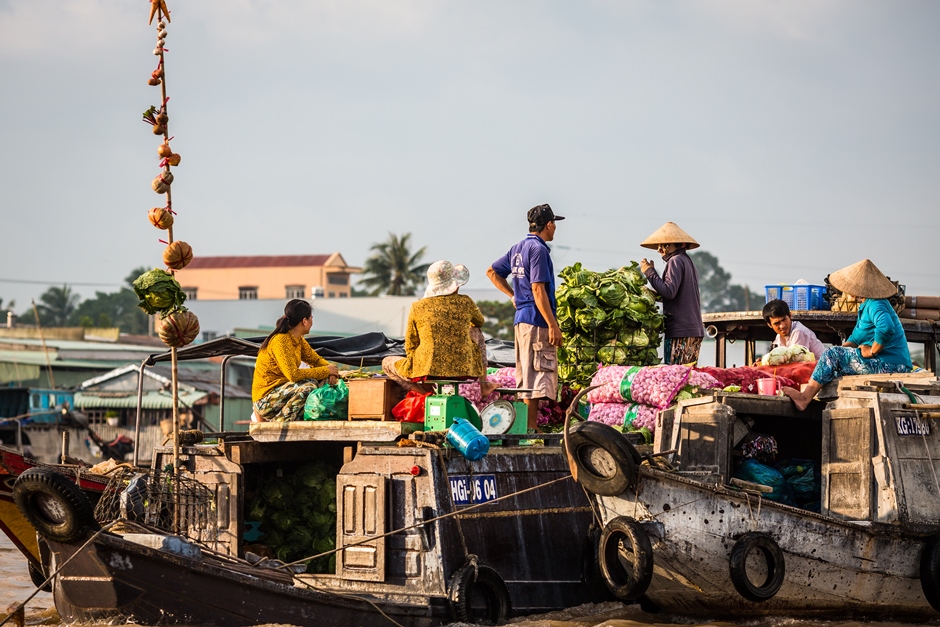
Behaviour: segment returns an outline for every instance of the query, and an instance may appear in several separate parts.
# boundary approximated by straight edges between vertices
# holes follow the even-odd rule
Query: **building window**
[[[256,300],[258,297],[257,293],[258,289],[255,285],[254,287],[239,287],[239,300]]]
[[[340,292],[339,295],[340,298],[344,298],[349,296],[349,294],[345,292]]]
[[[213,331],[203,331],[202,334],[202,341],[207,342],[215,339],[218,337],[218,333]]]
[[[349,274],[343,273],[330,273],[327,278],[329,285],[339,285],[344,286],[349,284]]]
[[[328,295],[328,298],[334,298],[336,297],[336,293],[331,291]]]
[[[182,290],[186,297],[186,300],[197,300],[197,295],[198,287],[182,287]]]
[[[305,286],[301,285],[289,285],[285,287],[287,299],[302,299],[306,297],[306,290]]]

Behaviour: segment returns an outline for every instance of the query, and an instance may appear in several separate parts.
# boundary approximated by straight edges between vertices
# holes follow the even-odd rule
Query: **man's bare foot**
[[[500,387],[500,384],[495,382],[486,381],[480,383],[481,393],[481,397],[485,399],[486,398],[491,395],[494,391]]]
[[[807,408],[812,399],[813,398],[805,398],[804,393],[790,387],[783,387],[781,391],[785,395],[791,399],[798,410],[803,411]]]

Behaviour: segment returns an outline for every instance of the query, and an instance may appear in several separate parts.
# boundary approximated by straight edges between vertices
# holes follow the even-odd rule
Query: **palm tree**
[[[376,296],[383,293],[396,296],[411,295],[424,283],[428,264],[419,263],[425,252],[426,246],[412,253],[409,247],[411,234],[407,233],[399,237],[390,232],[386,241],[372,245],[370,249],[376,252],[365,261],[363,275],[359,283],[368,290],[370,295]]]
[[[36,305],[39,312],[41,324],[54,327],[65,326],[68,322],[69,318],[76,309],[81,299],[80,295],[74,293],[67,284],[60,287],[51,287],[40,296],[41,303]]]

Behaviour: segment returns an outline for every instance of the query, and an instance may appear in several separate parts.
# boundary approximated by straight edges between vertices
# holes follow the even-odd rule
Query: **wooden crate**
[[[404,397],[404,390],[392,380],[387,378],[371,378],[369,379],[352,379],[348,381],[349,392],[348,415],[349,420],[361,419],[382,420],[394,420],[390,410]]]

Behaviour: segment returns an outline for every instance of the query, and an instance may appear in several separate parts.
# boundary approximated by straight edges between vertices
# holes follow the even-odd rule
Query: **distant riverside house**
[[[185,269],[176,272],[176,277],[190,301],[215,300],[263,300],[301,298],[347,298],[351,296],[351,275],[362,272],[362,268],[349,266],[339,252],[326,255],[232,256],[196,256]]]

